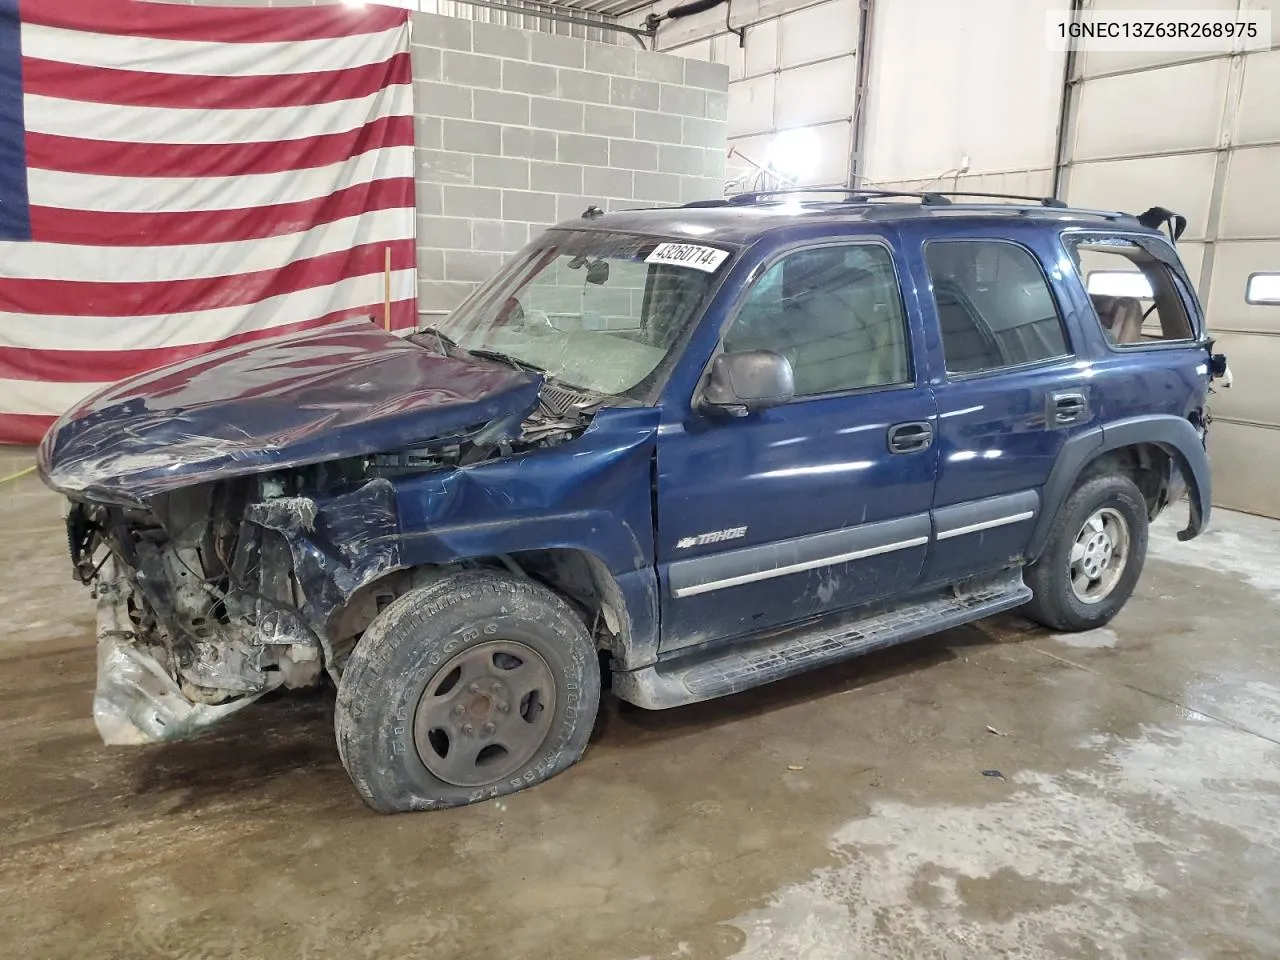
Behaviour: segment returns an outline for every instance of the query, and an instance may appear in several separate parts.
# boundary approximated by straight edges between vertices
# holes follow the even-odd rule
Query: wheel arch
[[[646,567],[616,575],[601,555],[583,547],[546,547],[459,558],[447,563],[429,563],[388,572],[355,592],[332,620],[331,637],[337,649],[353,647],[359,635],[390,602],[406,593],[462,569],[503,569],[540,583],[567,601],[580,614],[598,649],[606,651],[614,662],[631,670],[632,664],[643,665],[650,656],[655,660],[658,643],[656,582],[652,568]]]
[[[1199,534],[1207,524],[1210,513],[1211,482],[1208,460],[1201,433],[1190,420],[1171,415],[1147,415],[1125,419],[1093,428],[1069,438],[1060,452],[1042,493],[1042,508],[1028,547],[1027,560],[1034,561],[1043,553],[1056,512],[1070,493],[1083,479],[1115,469],[1131,477],[1147,499],[1149,516],[1157,515],[1170,501],[1168,480],[1171,467],[1176,467],[1186,485],[1190,509],[1187,526],[1178,533],[1179,540],[1188,540]]]

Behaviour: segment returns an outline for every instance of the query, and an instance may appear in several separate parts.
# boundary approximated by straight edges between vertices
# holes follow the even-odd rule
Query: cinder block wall
[[[680,203],[723,195],[728,69],[722,65],[643,51],[636,46],[605,44],[448,17],[414,14],[413,49],[418,172],[419,313],[426,320],[447,312],[546,226],[578,216],[592,203],[607,210]]]

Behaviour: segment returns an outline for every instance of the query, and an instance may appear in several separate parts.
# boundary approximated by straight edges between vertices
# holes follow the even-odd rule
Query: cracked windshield
[[[642,399],[663,361],[697,312],[715,276],[729,256],[725,251],[697,244],[665,243],[651,237],[589,231],[555,231],[543,238],[543,245],[525,252],[440,325],[440,332],[466,350],[498,354],[539,370],[569,386],[607,395]]]

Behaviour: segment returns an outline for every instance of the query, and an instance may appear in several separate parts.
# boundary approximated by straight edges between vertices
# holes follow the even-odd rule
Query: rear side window
[[[800,250],[787,255],[769,267],[752,288],[724,339],[725,351],[765,349],[785,356],[792,364],[797,398],[905,383],[910,380],[906,327],[900,292],[889,250],[877,244],[861,243]]]
[[[1191,323],[1168,266],[1132,240],[1115,237],[1069,236],[1066,240],[1067,250],[1086,287],[1098,321],[1109,343],[1118,347],[1132,347],[1155,342],[1190,339],[1193,335]]]
[[[1003,241],[960,240],[928,242],[925,251],[942,337],[948,373],[974,373],[1061,357],[1069,354],[1061,322],[1052,294],[1034,256],[1022,247]]]

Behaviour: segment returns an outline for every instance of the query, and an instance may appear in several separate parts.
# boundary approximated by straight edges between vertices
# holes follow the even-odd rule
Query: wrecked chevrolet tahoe
[[[959,195],[860,193],[756,194],[665,209],[586,215],[547,231],[438,324],[401,339],[363,319],[222,350],[119,382],[70,410],[45,437],[38,462],[46,483],[70,499],[67,531],[75,576],[92,587],[99,613],[96,724],[108,744],[147,743],[192,737],[271,691],[335,683],[337,750],[361,797],[379,812],[445,807],[503,795],[552,777],[583,756],[606,678],[617,698],[660,710],[714,698],[1014,608],[1059,631],[1085,630],[1108,622],[1128,600],[1143,567],[1150,519],[1186,495],[1185,540],[1202,530],[1210,512],[1207,394],[1224,370],[1173,242],[1185,221],[1156,207],[1141,216],[1070,209],[1055,200],[974,201]]]

